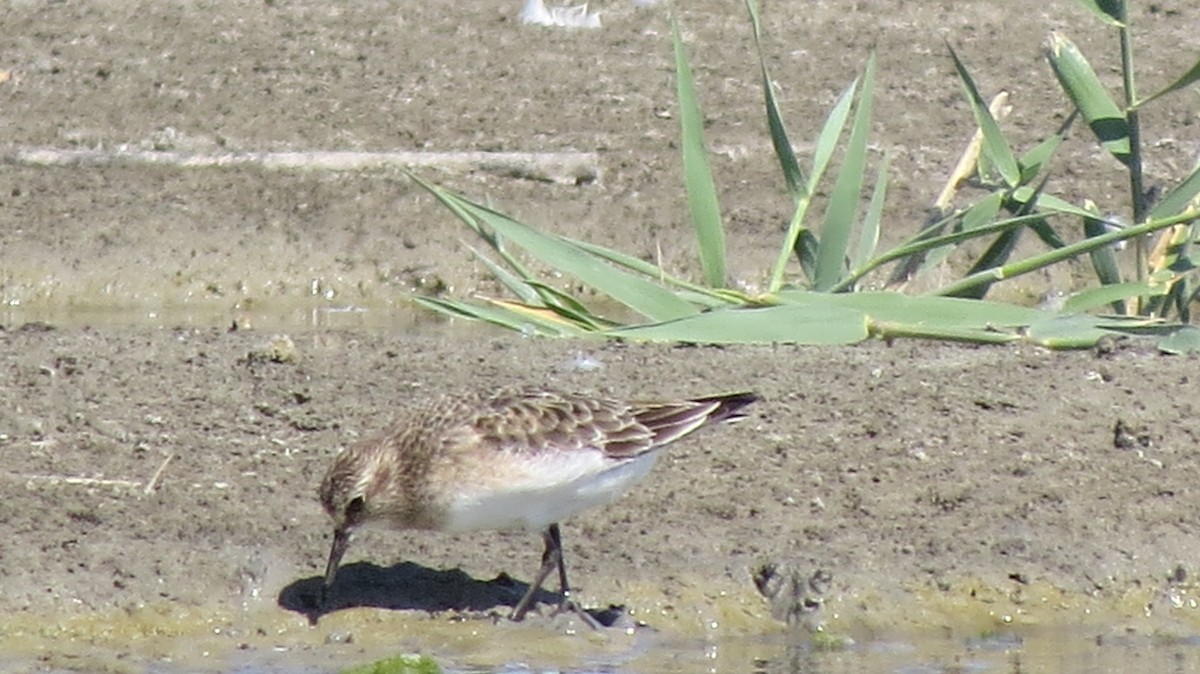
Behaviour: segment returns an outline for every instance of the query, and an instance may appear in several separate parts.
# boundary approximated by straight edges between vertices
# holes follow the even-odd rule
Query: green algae
[[[441,669],[435,661],[427,656],[418,654],[404,654],[376,661],[371,663],[342,670],[341,674],[441,674]]]

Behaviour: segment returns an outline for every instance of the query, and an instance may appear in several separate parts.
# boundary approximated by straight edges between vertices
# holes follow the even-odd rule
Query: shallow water
[[[1165,640],[1136,635],[1104,637],[1082,631],[1058,630],[1021,634],[999,634],[983,638],[895,640],[881,639],[830,650],[814,646],[808,639],[777,635],[773,638],[665,643],[650,648],[648,643],[635,644],[627,652],[591,658],[577,666],[563,667],[517,656],[523,650],[521,642],[507,644],[514,656],[509,664],[479,665],[469,653],[443,653],[436,647],[424,652],[442,663],[446,674],[469,673],[529,674],[551,672],[578,674],[664,674],[673,672],[795,674],[1025,674],[1048,671],[1060,674],[1105,674],[1187,672],[1200,671],[1200,650],[1197,639]],[[372,662],[371,658],[344,652],[281,649],[274,652],[256,652],[226,657],[223,663],[208,662],[203,671],[231,671],[243,674],[325,674]],[[159,662],[141,669],[128,662],[122,670],[169,674],[196,671],[198,663]]]
[[[1044,627],[1030,624],[988,631],[967,616],[938,628],[925,627],[846,625],[846,633],[813,634],[804,629],[786,628],[753,612],[724,611],[726,622],[663,617],[660,627],[587,629],[573,617],[536,618],[519,625],[502,619],[428,620],[413,612],[358,608],[329,614],[314,625],[289,612],[271,610],[228,613],[174,609],[166,613],[134,614],[62,631],[53,651],[36,658],[39,670],[181,674],[185,672],[238,672],[244,674],[330,674],[404,653],[421,653],[439,662],[447,674],[559,672],[577,674],[759,673],[764,674],[1029,674],[1036,671],[1069,674],[1114,674],[1200,671],[1200,636],[1187,633],[1178,616],[1165,614],[1142,624],[1113,615],[1108,620],[1089,612],[1089,626]],[[726,609],[743,605],[739,598],[729,598]],[[0,671],[12,671],[0,657]],[[653,612],[643,615],[654,625]]]

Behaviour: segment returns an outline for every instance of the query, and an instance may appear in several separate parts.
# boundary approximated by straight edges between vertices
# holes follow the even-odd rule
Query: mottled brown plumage
[[[570,605],[557,523],[576,512],[611,501],[649,471],[659,448],[708,424],[742,418],[742,409],[759,398],[752,392],[668,402],[629,402],[537,389],[506,389],[491,394],[460,397],[437,397],[408,408],[380,435],[358,442],[339,454],[322,482],[319,498],[335,524],[335,535],[326,572],[326,589],[330,587],[353,530],[371,522],[390,528],[456,531],[521,528],[542,531],[546,547],[540,574],[514,610],[513,618],[520,621],[545,577],[557,566],[565,605]]]

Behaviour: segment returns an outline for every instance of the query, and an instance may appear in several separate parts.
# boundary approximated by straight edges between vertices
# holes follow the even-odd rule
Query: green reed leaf
[[[1108,94],[1095,72],[1081,52],[1073,42],[1057,32],[1051,34],[1050,47],[1047,57],[1060,84],[1102,145],[1116,158],[1127,166],[1131,165],[1130,127],[1126,115]]]
[[[1198,61],[1186,72],[1176,80],[1161,90],[1140,101],[1135,104],[1134,108],[1140,108],[1157,99],[1170,93],[1186,88],[1200,79],[1200,60],[1196,60]]]
[[[1157,346],[1159,350],[1165,353],[1178,355],[1200,353],[1200,328],[1192,325],[1184,325],[1161,337],[1158,341]]]
[[[1092,249],[1089,254],[1096,275],[1103,287],[1122,285],[1122,280],[1114,249],[1111,244]],[[1109,232],[1106,223],[1095,217],[1088,217],[1083,220],[1085,238],[1103,236]],[[1122,300],[1127,299],[1131,295],[1114,295],[1112,300],[1113,310],[1120,314],[1126,313],[1126,309]],[[1074,304],[1068,299],[1068,306],[1076,306],[1080,303],[1090,301],[1090,297],[1086,297],[1082,300],[1076,300]]]
[[[857,250],[852,263],[852,268],[858,268],[867,263],[877,249],[888,183],[888,170],[890,166],[890,156],[886,156],[878,170],[875,185],[872,192],[872,197],[860,229]]]
[[[858,213],[865,173],[867,146],[871,121],[874,87],[875,59],[873,54],[868,60],[857,107],[843,159],[829,199],[818,246],[813,287],[817,290],[827,290],[843,278],[846,272],[846,257],[850,239]]]
[[[681,319],[649,325],[626,327],[605,331],[603,335],[642,341],[711,343],[718,344],[780,343],[817,344],[850,344],[860,342],[868,337],[867,319],[860,311],[834,306],[807,306],[787,304],[762,308],[720,309]]]
[[[433,194],[462,218],[471,218],[480,226],[518,246],[543,263],[575,277],[598,292],[605,294],[651,320],[668,320],[696,313],[696,308],[659,285],[642,277],[631,274],[609,263],[561,237],[540,232],[507,216],[412,176],[415,181]]]
[[[1084,312],[1099,308],[1105,305],[1122,305],[1117,313],[1124,313],[1124,300],[1141,296],[1148,296],[1152,294],[1152,290],[1146,282],[1118,282],[1085,289],[1070,296],[1063,305],[1063,311],[1071,313]]]
[[[1125,15],[1124,0],[1077,0],[1079,4],[1087,9],[1103,22],[1111,26],[1118,27],[1124,27],[1123,18]]]
[[[682,156],[688,205],[692,223],[697,235],[703,272],[706,284],[714,288],[724,287],[726,283],[725,241],[720,209],[703,132],[703,120],[698,106],[692,73],[677,23],[672,21],[673,40],[677,79],[677,94],[680,108]]]
[[[1200,192],[1200,166],[1197,166],[1186,179],[1161,198],[1151,211],[1148,217],[1152,220],[1168,217],[1184,212]]]
[[[532,313],[521,314],[503,306],[486,305],[422,296],[413,298],[417,304],[445,315],[489,323],[513,331],[547,337],[581,336],[587,334],[585,330],[561,320],[554,320]]]
[[[983,152],[993,165],[1007,186],[1011,188],[1017,186],[1020,181],[1020,171],[1018,163],[1009,144],[1003,135],[985,100],[981,96],[973,79],[953,48],[948,43],[946,44],[968,97],[976,122],[983,134],[984,141]]]
[[[760,68],[768,126],[774,150],[789,192],[796,201],[807,194],[804,174],[800,167],[787,133],[775,96],[764,53],[762,48],[761,27],[756,0],[744,0],[751,20],[754,41]]]

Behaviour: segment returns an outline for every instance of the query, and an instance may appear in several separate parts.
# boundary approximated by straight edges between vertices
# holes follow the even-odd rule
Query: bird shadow
[[[322,602],[323,577],[315,576],[295,580],[280,591],[277,600],[279,607],[304,615],[313,626],[325,615],[339,610],[358,607],[419,611],[430,613],[453,612],[466,616],[499,617],[508,613],[497,609],[514,607],[528,589],[530,584],[516,580],[504,573],[491,580],[478,580],[458,568],[442,570],[433,569],[411,562],[404,562],[385,568],[366,561],[341,566],[326,599]],[[621,607],[611,606],[605,609],[587,609],[587,613],[602,626],[611,626],[623,612]],[[537,603],[557,605],[562,595],[541,589],[535,597]]]

